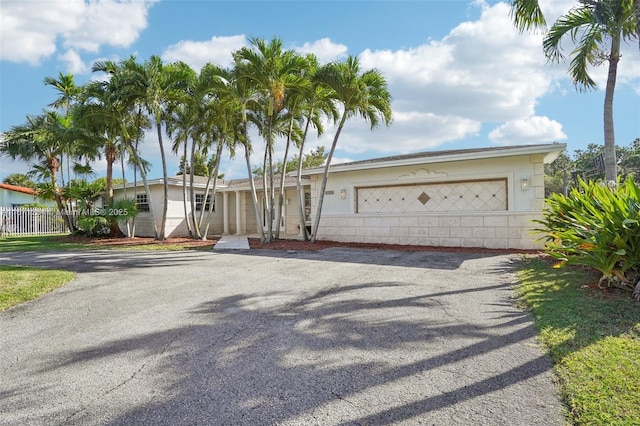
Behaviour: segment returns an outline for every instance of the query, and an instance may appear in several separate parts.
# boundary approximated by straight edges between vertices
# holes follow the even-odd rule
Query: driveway
[[[514,306],[512,287],[516,281],[513,255],[390,251],[332,248],[315,252],[248,250],[233,252],[130,252],[116,251],[0,254],[0,263],[66,268],[79,271],[76,281],[48,295],[0,314],[0,425],[24,425],[368,425],[403,424],[562,425],[562,405],[552,381],[552,366],[537,343],[530,316]]]

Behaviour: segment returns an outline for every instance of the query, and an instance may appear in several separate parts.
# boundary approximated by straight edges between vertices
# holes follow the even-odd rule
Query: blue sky
[[[577,93],[566,75],[566,64],[548,65],[541,50],[542,34],[519,34],[510,23],[507,4],[494,1],[181,1],[73,1],[1,0],[0,93],[0,132],[25,122],[26,114],[40,114],[55,97],[55,91],[41,83],[46,76],[57,76],[59,72],[74,74],[79,84],[98,77],[89,71],[95,60],[119,60],[134,54],[142,61],[155,53],[168,62],[182,59],[198,71],[206,62],[228,65],[231,52],[248,43],[249,37],[281,38],[286,47],[303,52],[313,52],[323,61],[339,60],[347,55],[359,56],[363,68],[377,68],[386,76],[393,99],[394,124],[371,132],[366,124],[353,118],[342,133],[333,162],[341,162],[422,151],[557,142],[567,143],[569,153],[603,141],[602,111],[606,66],[591,71],[601,89],[590,93]],[[640,136],[640,55],[635,44],[623,46],[614,108],[617,144],[626,145]],[[157,138],[150,131],[143,145],[143,155],[154,165],[149,177],[161,177]],[[549,22],[577,3],[572,0],[540,0]],[[221,170],[227,178],[247,177],[243,158],[230,159],[226,153]],[[28,171],[28,165],[2,158],[0,162],[0,180],[12,173]],[[328,125],[324,137],[307,141],[308,149],[330,144],[335,129]],[[262,147],[256,135],[253,164],[260,164]],[[178,162],[177,157],[169,157],[169,174],[176,173]],[[104,174],[105,165],[100,160],[94,166],[99,175]],[[569,40],[562,46],[570,50]]]

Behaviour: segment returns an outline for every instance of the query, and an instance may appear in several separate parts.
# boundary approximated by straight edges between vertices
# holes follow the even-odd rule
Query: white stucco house
[[[545,144],[426,152],[331,165],[317,239],[335,241],[440,246],[527,249],[539,248],[540,244],[532,233],[534,219],[540,218],[544,202],[544,164],[553,162],[565,148],[565,143]],[[248,179],[219,181],[209,235],[217,235],[231,233],[256,235],[257,225]],[[182,198],[182,177],[169,178],[169,203],[166,236],[186,236]],[[281,235],[295,238],[300,232],[295,178],[291,176],[284,181],[286,190]],[[305,207],[309,213],[305,226],[311,225],[316,211],[323,167],[304,170]],[[152,203],[159,219],[162,206],[162,180],[149,181],[152,194]],[[143,211],[136,220],[138,236],[153,236],[151,216]],[[202,201],[206,179],[198,177],[196,184],[198,203]],[[144,209],[144,192],[140,182],[137,189],[138,202]],[[123,197],[123,187],[115,190],[115,197]],[[133,186],[129,183],[125,186],[131,199]],[[261,180],[256,179],[256,187],[261,190]]]

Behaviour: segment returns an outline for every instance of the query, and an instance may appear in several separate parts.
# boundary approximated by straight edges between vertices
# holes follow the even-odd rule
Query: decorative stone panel
[[[357,201],[357,213],[406,213],[484,211],[507,211],[507,179],[495,179],[494,180],[464,181],[407,185],[368,187],[361,187],[356,189]]]

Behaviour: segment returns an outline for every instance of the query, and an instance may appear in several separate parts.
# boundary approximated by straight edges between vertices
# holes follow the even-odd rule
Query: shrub
[[[582,265],[596,269],[602,273],[599,284],[633,289],[640,278],[640,189],[630,177],[623,183],[611,188],[598,182],[590,182],[580,181],[578,187],[572,189],[568,196],[553,194],[547,200],[547,206],[544,211],[542,220],[536,222],[543,226],[536,231],[544,233],[545,249],[550,256],[560,261],[559,266],[566,264]],[[633,297],[640,297],[637,290]]]

